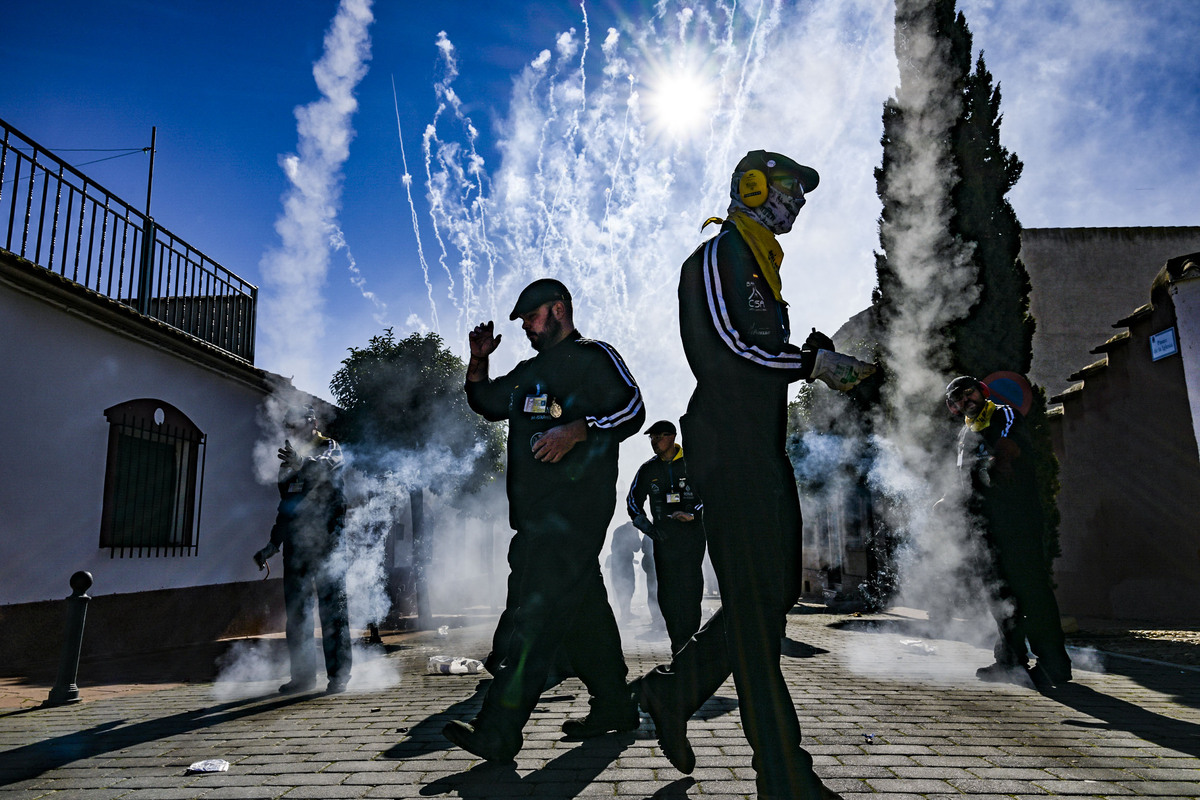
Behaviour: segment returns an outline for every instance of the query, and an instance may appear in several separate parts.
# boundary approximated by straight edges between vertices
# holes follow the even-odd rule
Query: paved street
[[[492,626],[486,622],[439,635],[428,632],[392,638],[387,653],[359,654],[350,693],[283,697],[274,692],[279,679],[248,681],[242,676],[263,677],[247,652],[241,671],[228,663],[225,680],[104,696],[60,709],[0,709],[0,800],[67,800],[205,798],[504,798],[508,797],[725,798],[755,797],[749,748],[741,734],[735,693],[729,682],[689,723],[699,765],[692,776],[681,776],[661,755],[647,719],[639,732],[580,742],[564,740],[558,728],[567,716],[586,713],[586,696],[577,680],[569,679],[545,695],[530,724],[515,768],[486,765],[444,741],[439,731],[448,719],[472,717],[484,675],[427,675],[427,660],[434,655],[484,656]],[[783,665],[799,710],[805,742],[825,782],[846,796],[1016,798],[1053,795],[1089,798],[1141,795],[1182,798],[1200,797],[1200,672],[1143,660],[1081,656],[1075,683],[1043,695],[1026,688],[976,682],[973,670],[992,661],[989,651],[958,641],[922,638],[914,620],[892,614],[847,617],[810,608],[791,615]],[[631,671],[637,673],[666,658],[666,644],[638,638],[636,629],[625,643]],[[229,761],[228,772],[187,775],[187,766],[204,758]]]

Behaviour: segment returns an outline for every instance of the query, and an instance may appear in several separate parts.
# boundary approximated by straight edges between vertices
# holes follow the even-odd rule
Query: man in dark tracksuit
[[[652,718],[665,755],[684,773],[693,770],[696,759],[686,736],[686,721],[732,673],[736,684],[743,727],[752,749],[759,798],[836,798],[813,772],[811,756],[801,747],[799,722],[780,668],[781,644],[787,613],[801,594],[801,518],[796,482],[785,449],[788,383],[819,378],[837,389],[849,389],[874,368],[834,352],[828,338],[814,331],[802,349],[790,344],[787,308],[780,295],[778,268],[782,254],[774,235],[789,231],[807,192],[817,187],[818,173],[778,154],[754,150],[738,164],[733,176],[729,214],[718,235],[701,245],[683,264],[679,286],[680,324],[685,354],[698,383],[680,427],[688,446],[690,475],[704,503],[704,522],[709,551],[721,588],[722,606],[666,666],[656,668],[635,683],[640,703]]]
[[[283,581],[286,615],[286,635],[292,677],[278,690],[284,694],[310,690],[316,681],[312,600],[315,591],[322,632],[322,644],[328,681],[327,693],[343,692],[349,682],[352,662],[346,590],[344,557],[335,555],[347,507],[342,476],[344,461],[339,444],[316,430],[316,413],[310,408],[292,412],[284,422],[290,436],[298,437],[294,448],[289,438],[278,454],[280,461],[278,484],[281,499],[269,543],[254,555],[261,570],[267,559],[283,547]]]
[[[1044,516],[1032,461],[1032,441],[1021,414],[1008,405],[998,404],[988,398],[986,385],[971,376],[959,376],[946,387],[946,402],[952,413],[965,419],[958,441],[958,465],[966,488],[971,492],[970,509],[982,523],[998,581],[1000,605],[992,604],[1001,639],[995,649],[996,663],[976,671],[981,680],[1024,683],[1031,679],[1039,689],[1071,681],[1072,672],[1043,543]],[[1026,640],[1039,660],[1029,669]]]
[[[639,468],[627,497],[627,510],[635,525],[654,540],[653,559],[657,581],[657,601],[663,616],[673,652],[677,652],[699,628],[704,585],[702,566],[705,550],[705,536],[700,516],[702,505],[689,479],[682,447],[675,442],[676,428],[670,421],[660,420],[647,429],[655,455]],[[653,524],[645,516],[644,505],[649,497]]]
[[[509,762],[522,747],[521,731],[534,708],[560,645],[592,696],[588,718],[567,721],[562,728],[567,735],[588,736],[638,727],[637,709],[624,683],[627,675],[619,634],[600,570],[599,555],[615,508],[619,442],[638,431],[645,416],[640,390],[616,350],[606,343],[582,338],[573,324],[570,294],[559,281],[544,278],[527,286],[509,318],[518,319],[537,354],[496,380],[488,379],[488,358],[500,343],[490,322],[477,326],[471,334],[466,389],[469,406],[489,420],[509,421],[507,483],[513,537],[509,554],[511,574],[505,613],[508,641],[496,645],[494,679],[473,722],[451,721],[442,732],[457,745],[490,761]]]

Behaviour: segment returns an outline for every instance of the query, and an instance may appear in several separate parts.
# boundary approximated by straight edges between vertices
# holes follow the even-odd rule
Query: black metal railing
[[[221,266],[12,127],[0,119],[0,246],[16,255],[252,363],[254,355],[257,287]]]

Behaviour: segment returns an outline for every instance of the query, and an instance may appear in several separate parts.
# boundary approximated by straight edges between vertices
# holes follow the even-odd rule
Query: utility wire
[[[47,154],[58,152],[114,152],[118,154],[75,164],[70,164],[70,166],[77,169],[81,167],[127,156],[150,152],[150,147],[140,148],[109,148],[105,149],[93,148],[85,148],[50,150],[46,149]],[[29,154],[14,145],[11,149],[32,160]],[[16,179],[4,180],[4,185],[14,183]]]

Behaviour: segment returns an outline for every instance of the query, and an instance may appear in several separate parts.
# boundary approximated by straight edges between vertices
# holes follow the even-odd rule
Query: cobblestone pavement
[[[728,682],[688,725],[699,763],[693,776],[682,776],[662,757],[647,719],[639,732],[578,742],[564,740],[558,728],[567,716],[586,713],[586,695],[572,678],[548,691],[527,727],[525,745],[512,768],[484,764],[439,736],[446,720],[473,716],[486,675],[427,675],[430,655],[483,656],[492,627],[485,623],[452,630],[446,638],[430,632],[389,640],[388,653],[360,654],[349,693],[279,696],[276,681],[237,679],[256,675],[253,652],[242,653],[242,674],[231,661],[226,680],[101,697],[69,707],[0,711],[0,800],[47,798],[66,800],[205,798],[596,798],[738,798],[755,796],[750,751],[741,733],[735,692]],[[960,641],[923,638],[912,620],[896,615],[838,615],[808,612],[790,615],[783,664],[819,775],[844,796],[1018,798],[1053,795],[1089,798],[1127,796],[1200,797],[1200,671],[1142,660],[1076,653],[1076,682],[1044,694],[1016,686],[977,682],[973,670],[991,661],[989,651]],[[665,659],[667,644],[629,636],[626,655],[634,675]],[[229,761],[228,772],[188,775],[187,766],[204,758]]]

